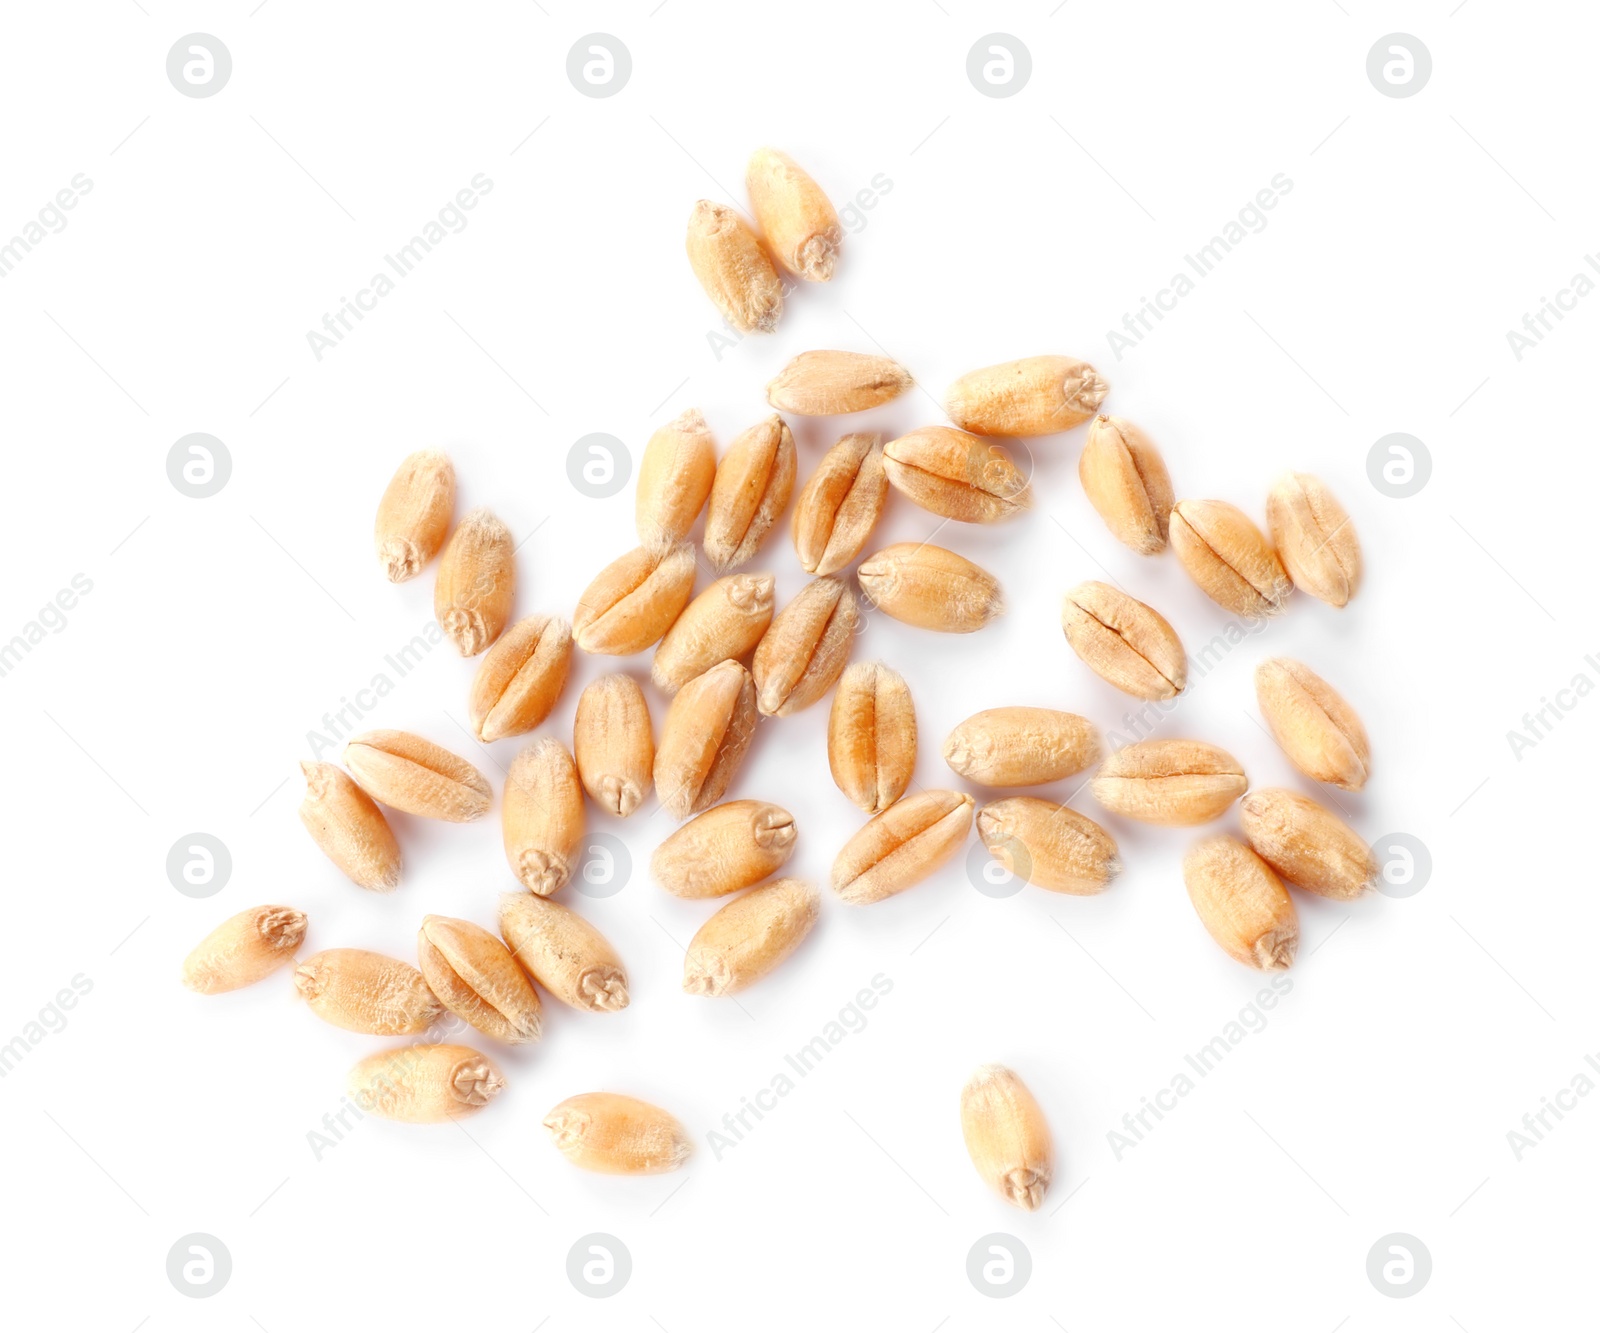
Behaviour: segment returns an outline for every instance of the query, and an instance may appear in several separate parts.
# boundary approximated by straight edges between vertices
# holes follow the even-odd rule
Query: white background
[[[1504,334],[1581,269],[1600,211],[1590,171],[1596,17],[1579,5],[1431,4],[729,3],[392,5],[93,3],[11,9],[0,59],[6,134],[0,237],[20,229],[79,171],[94,189],[0,284],[7,506],[0,640],[82,573],[94,588],[0,685],[7,763],[7,929],[0,1044],[23,1031],[79,973],[93,990],[0,1081],[9,1293],[53,1327],[118,1330],[486,1326],[505,1329],[984,1328],[1486,1329],[1539,1326],[1582,1312],[1600,1099],[1586,1098],[1519,1162],[1505,1137],[1595,1050],[1592,748],[1600,703],[1584,701],[1518,762],[1505,735],[1600,650],[1592,603],[1592,375],[1600,302],[1583,303],[1519,363]],[[296,820],[307,734],[430,620],[432,572],[397,589],[380,578],[369,536],[376,498],[404,453],[447,448],[467,507],[490,504],[520,540],[516,614],[570,611],[592,574],[633,544],[632,491],[590,501],[567,482],[567,449],[593,431],[640,450],[655,425],[698,404],[722,445],[766,412],[763,384],[799,350],[883,347],[926,387],[858,423],[891,433],[936,421],[944,385],[975,365],[1057,350],[1094,360],[1113,386],[1106,407],[1141,423],[1164,450],[1180,496],[1228,498],[1260,519],[1272,475],[1287,467],[1321,474],[1353,514],[1370,575],[1342,614],[1306,598],[1197,683],[1160,730],[1222,743],[1258,783],[1309,789],[1258,725],[1250,672],[1270,652],[1303,657],[1353,701],[1373,736],[1374,779],[1341,803],[1364,836],[1410,832],[1434,859],[1422,893],[1343,906],[1296,894],[1304,937],[1289,996],[1141,1144],[1116,1156],[1107,1135],[1248,1004],[1262,981],[1221,954],[1192,914],[1178,870],[1192,831],[1132,827],[1075,798],[1119,839],[1128,871],[1102,898],[978,894],[962,860],[892,902],[851,910],[831,894],[805,948],[735,1005],[680,992],[681,947],[709,911],[652,886],[645,869],[668,819],[602,820],[633,852],[633,879],[613,898],[575,901],[625,956],[634,1004],[619,1017],[550,1010],[541,1045],[493,1050],[510,1089],[459,1128],[361,1122],[318,1160],[309,1143],[354,1061],[386,1044],[323,1025],[280,974],[247,992],[202,999],[178,986],[180,959],[220,918],[259,902],[293,903],[311,916],[306,950],[353,945],[409,958],[424,913],[491,921],[508,876],[496,827],[394,819],[407,870],[394,896],[361,893],[320,856]],[[1009,614],[977,636],[942,638],[872,616],[855,650],[904,672],[919,708],[919,785],[957,785],[938,755],[947,730],[978,708],[1023,702],[1080,711],[1112,731],[1130,705],[1072,657],[1058,627],[1062,592],[1108,575],[1167,614],[1193,652],[1227,621],[1168,556],[1142,561],[1111,540],[1076,484],[1079,433],[1032,443],[1036,508],[1014,525],[937,536],[1002,578]],[[795,293],[777,334],[713,352],[719,321],[684,262],[683,222],[699,196],[743,206],[743,161],[762,142],[789,149],[841,203],[881,174],[893,182],[849,239],[837,281]],[[1025,1216],[986,1192],[963,1153],[957,1090],[982,1061],[1014,1065],[1041,1099],[1058,1139],[1058,1177],[1041,1213]],[[671,1108],[699,1144],[680,1175],[612,1180],[571,1169],[538,1124],[558,1100],[606,1087]],[[861,817],[828,780],[824,706],[762,727],[734,791],[791,808],[802,833],[790,870],[819,882]],[[364,722],[419,731],[500,777],[522,741],[477,748],[460,729],[473,664],[439,647]],[[1281,172],[1293,192],[1142,344],[1118,358],[1105,335]],[[479,172],[494,189],[398,290],[319,362],[305,338]],[[705,1137],[881,972],[894,988],[856,1032],[721,1161]],[[168,48],[195,30],[227,43],[234,72],[214,98],[180,97],[164,74]],[[1432,50],[1433,78],[1415,98],[1380,97],[1364,72],[1369,47],[1398,30]],[[965,75],[968,48],[997,29],[1028,45],[1033,77],[1013,98],[980,97]],[[634,71],[616,97],[580,97],[564,74],[568,48],[596,30],[626,43]],[[620,1295],[594,1301],[567,1281],[567,1250],[590,1231],[621,1238],[635,1267]],[[232,878],[213,899],[181,897],[166,878],[168,848],[202,830],[231,849]],[[968,1283],[966,1253],[990,1231],[1021,1239],[1035,1267],[1020,1295],[993,1301]],[[1367,480],[1371,444],[1398,430],[1427,443],[1434,475],[1418,496],[1391,500]],[[225,441],[234,471],[219,495],[187,499],[166,478],[172,442],[198,430]],[[234,1269],[219,1295],[190,1300],[167,1281],[166,1252],[190,1231],[221,1238]],[[1434,1270],[1420,1295],[1390,1300],[1367,1280],[1367,1251],[1391,1231],[1421,1238]],[[582,657],[546,732],[567,739],[581,684],[626,663]],[[927,537],[938,521],[893,495],[876,542]],[[783,530],[761,552],[785,603],[805,582]],[[804,478],[846,423],[793,420]]]

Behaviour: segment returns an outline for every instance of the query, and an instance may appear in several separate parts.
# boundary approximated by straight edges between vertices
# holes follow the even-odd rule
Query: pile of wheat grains
[[[962,789],[908,791],[918,748],[916,711],[906,681],[884,662],[850,663],[861,599],[895,620],[938,633],[977,633],[1004,608],[999,581],[962,555],[923,541],[865,552],[892,488],[922,510],[959,523],[1002,524],[1029,509],[1031,488],[998,439],[1056,434],[1090,422],[1078,469],[1084,492],[1115,538],[1142,556],[1172,550],[1199,588],[1230,614],[1256,619],[1277,615],[1295,589],[1342,608],[1359,587],[1362,556],[1347,513],[1316,477],[1286,473],[1267,494],[1267,532],[1223,500],[1176,500],[1162,454],[1134,423],[1098,413],[1109,387],[1091,365],[1066,355],[1042,355],[972,371],[946,392],[947,424],[925,426],[884,444],[877,434],[845,433],[798,489],[796,444],[783,416],[846,416],[893,400],[914,383],[910,372],[885,356],[824,349],[797,355],[766,388],[773,412],[718,452],[703,416],[693,408],[659,428],[644,449],[635,492],[639,546],[600,570],[568,620],[540,613],[508,626],[515,583],[514,543],[504,523],[480,507],[454,523],[455,469],[442,452],[416,452],[402,461],[378,504],[374,541],[381,570],[398,584],[438,559],[434,596],[438,626],[464,657],[484,656],[468,695],[469,727],[483,743],[533,732],[551,713],[566,686],[573,651],[626,658],[655,649],[649,679],[667,704],[658,732],[640,682],[625,673],[595,679],[578,700],[570,749],[552,735],[536,739],[511,763],[500,801],[505,855],[520,889],[501,897],[496,933],[471,921],[428,915],[419,925],[417,965],[359,949],[330,948],[297,962],[293,984],[319,1018],[350,1031],[388,1037],[423,1035],[448,1010],[490,1040],[516,1045],[540,1039],[543,995],[582,1012],[616,1013],[630,1003],[626,966],[598,929],[555,897],[571,881],[584,845],[586,799],[617,818],[637,812],[651,794],[680,825],[653,853],[651,877],[678,898],[722,900],[688,946],[682,986],[695,996],[730,996],[757,982],[799,949],[820,914],[814,885],[779,875],[797,844],[795,819],[777,803],[737,795],[737,779],[759,717],[787,717],[832,695],[826,758],[838,789],[869,817],[834,859],[831,889],[845,904],[868,905],[910,889],[956,856],[974,827],[994,861],[1038,888],[1076,896],[1103,892],[1122,868],[1114,836],[1086,814],[1035,796],[1010,796],[981,806]],[[1179,827],[1210,823],[1239,801],[1242,837],[1208,836],[1185,856],[1182,874],[1199,921],[1228,955],[1258,970],[1289,968],[1298,946],[1297,913],[1284,884],[1345,901],[1374,887],[1378,866],[1364,839],[1325,807],[1288,789],[1253,789],[1235,757],[1204,739],[1150,739],[1105,755],[1090,719],[1034,706],[992,706],[958,724],[941,746],[950,770],[973,786],[1012,788],[1050,783],[1097,766],[1088,790],[1115,817]],[[382,729],[351,738],[340,766],[306,761],[301,821],[324,853],[356,885],[381,894],[399,884],[402,853],[382,809],[461,823],[485,816],[493,786],[466,760],[417,735]],[[686,247],[694,274],[728,323],[745,333],[775,329],[792,279],[826,283],[834,274],[843,233],[827,194],[784,152],[758,150],[746,176],[755,223],[704,199],[691,212]],[[1112,686],[1142,700],[1172,699],[1185,689],[1187,654],[1167,619],[1123,590],[1091,581],[1065,593],[1061,623],[1070,650]],[[1294,767],[1312,780],[1355,791],[1367,781],[1371,754],[1362,721],[1336,690],[1305,664],[1278,657],[1259,664],[1255,685],[1263,718]],[[1014,1205],[1038,1208],[1051,1181],[1054,1155],[1046,1116],[1015,1072],[987,1064],[960,1090],[960,1122],[977,1175]],[[421,1041],[372,1055],[350,1073],[350,1094],[364,1110],[405,1122],[437,1122],[481,1109],[505,1087],[494,1060],[466,1046]],[[626,1175],[674,1170],[690,1156],[691,1136],[670,1113],[628,1096],[599,1092],[567,1098],[543,1119],[559,1152],[583,1168]],[[184,960],[183,983],[204,995],[247,987],[295,960],[308,928],[303,912],[267,904],[226,919]],[[741,572],[766,545],[792,503],[792,548],[811,582],[780,612],[772,574]],[[694,597],[699,557],[720,576]],[[704,515],[700,557],[689,538]]]

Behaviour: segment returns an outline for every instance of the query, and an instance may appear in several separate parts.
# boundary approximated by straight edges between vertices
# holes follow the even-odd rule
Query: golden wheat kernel
[[[628,976],[619,955],[597,928],[577,913],[552,900],[525,893],[509,893],[501,896],[499,922],[501,934],[519,964],[539,985],[564,1004],[589,1012],[618,1012],[629,1005]]]
[[[974,434],[1029,437],[1068,430],[1095,415],[1110,388],[1094,367],[1076,358],[1052,355],[1033,357],[982,368],[960,378],[947,392],[945,408],[954,424]]]
[[[812,885],[799,879],[786,878],[771,881],[727,902],[704,923],[690,942],[685,959],[683,988],[687,993],[711,997],[737,994],[772,971],[798,948],[817,922],[821,897]]]
[[[228,918],[207,935],[186,958],[181,969],[184,986],[203,994],[220,994],[250,985],[291,962],[308,929],[305,913],[283,906],[268,905],[249,908]]]
[[[502,1092],[506,1084],[497,1066],[484,1055],[468,1047],[450,1044],[407,1045],[368,1057],[353,1068],[347,1082],[350,1097],[362,1111],[405,1123],[436,1123],[458,1119],[481,1109]]]
[[[880,435],[865,433],[845,434],[827,453],[797,497],[791,525],[792,540],[801,566],[807,573],[824,576],[840,571],[860,554],[884,508],[888,487]]]
[[[1187,500],[1176,503],[1170,513],[1169,536],[1176,556],[1200,589],[1222,608],[1247,619],[1263,619],[1280,614],[1294,586],[1266,538],[1244,513],[1226,501]]]
[[[1267,659],[1256,668],[1255,679],[1258,703],[1275,739],[1297,769],[1308,777],[1351,791],[1361,790],[1370,775],[1371,755],[1367,734],[1358,714],[1336,690],[1306,665],[1287,657]]]
[[[300,766],[306,781],[306,792],[299,809],[300,820],[324,854],[356,885],[381,893],[398,886],[402,857],[396,840],[378,805],[348,775],[331,763],[303,761]]]
[[[746,799],[726,802],[706,810],[669,835],[657,848],[651,859],[651,876],[670,893],[680,898],[699,899],[721,897],[757,883],[782,868],[794,851],[797,833],[793,816],[785,809],[767,802]]]
[[[635,520],[640,543],[647,546],[670,545],[686,541],[710,493],[716,470],[714,442],[706,421],[698,408],[691,408],[652,434],[640,461],[636,489]]]
[[[980,1067],[963,1088],[960,1101],[962,1131],[968,1153],[981,1179],[1009,1202],[1029,1212],[1038,1209],[1054,1175],[1054,1150],[1049,1126],[1038,1103],[1021,1079],[1007,1067],[991,1063]]]
[[[787,153],[765,146],[753,152],[747,167],[746,184],[754,215],[777,262],[794,275],[808,281],[823,282],[832,279],[843,237],[838,215],[823,189]]]
[[[702,199],[695,204],[688,223],[686,248],[691,268],[704,291],[730,325],[742,333],[769,332],[775,329],[783,311],[784,295],[782,282],[755,232],[733,209]]]
[[[707,560],[720,574],[750,562],[787,506],[793,490],[796,468],[796,450],[789,426],[775,414],[737,436],[719,464],[709,500],[703,545]]]
[[[328,1023],[352,1032],[388,1036],[424,1033],[439,1016],[443,1009],[419,970],[404,962],[369,950],[329,949],[313,955],[296,968],[294,986],[314,1013]]]
[[[853,663],[841,676],[831,706],[828,728],[828,752],[830,771],[838,788],[867,814],[879,814],[900,799],[913,778],[917,747],[917,722],[910,690],[902,676],[882,663]]]
[[[1298,917],[1289,895],[1273,870],[1255,852],[1229,836],[1215,836],[1198,842],[1183,859],[1183,878],[1192,903],[1208,933],[1236,961],[1263,971],[1285,970],[1292,964],[1299,941]]]
[[[493,793],[486,778],[467,761],[418,735],[397,730],[382,729],[360,734],[347,742],[344,754],[346,765],[364,790],[381,803],[410,814],[453,822],[470,822],[488,812]]]
[[[916,505],[936,515],[967,523],[990,524],[1016,518],[1032,505],[1031,485],[1001,445],[951,427],[934,426],[918,429],[889,442],[884,449],[885,468],[889,482]]]
[[[835,860],[832,875],[833,887],[845,901],[857,906],[874,903],[897,894],[924,880],[958,853],[972,825],[973,797],[959,791],[921,791],[903,798],[868,822],[848,841]]]
[[[1062,628],[1073,651],[1089,668],[1115,687],[1139,698],[1154,700],[1174,698],[1187,684],[1186,652],[1169,622],[1152,608],[1106,583],[1089,581],[1067,592],[1062,607]]]
[[[572,619],[574,639],[583,652],[599,655],[630,656],[657,644],[690,601],[696,570],[694,547],[686,543],[671,547],[638,547],[612,562],[591,581],[579,600]]]
[[[1362,552],[1347,511],[1317,477],[1302,473],[1286,473],[1279,477],[1269,493],[1267,511],[1270,536],[1286,569],[1296,587],[1334,607],[1344,607],[1358,590],[1362,573]]]
[[[852,352],[819,350],[800,353],[767,386],[767,400],[776,409],[806,416],[844,415],[868,409],[895,399],[913,382],[908,371],[887,357]]]
[[[570,668],[573,639],[570,625],[561,617],[538,614],[522,619],[504,632],[484,657],[468,693],[468,721],[476,737],[485,743],[530,732],[551,713],[565,686]]]
[[[574,722],[573,754],[585,792],[607,813],[625,818],[639,808],[652,786],[654,746],[649,710],[641,688],[631,676],[616,674],[593,680],[580,696]]]
[[[606,1174],[637,1175],[668,1173],[681,1167],[692,1153],[692,1141],[686,1129],[666,1111],[634,1098],[615,1093],[599,1092],[570,1097],[551,1110],[542,1121],[558,1151],[571,1163],[583,1169]]]
[[[464,657],[476,656],[496,640],[510,619],[515,587],[514,546],[509,528],[488,510],[480,507],[466,513],[446,544],[437,573],[434,591],[435,617],[447,637]]]
[[[542,1034],[542,1006],[532,983],[501,940],[475,923],[431,914],[424,919],[418,935],[419,964],[429,987],[445,1007],[485,1034],[513,1045],[537,1041]]]
[[[502,810],[503,843],[509,864],[520,882],[533,893],[546,898],[564,887],[574,872],[582,848],[585,829],[583,794],[574,760],[564,746],[551,737],[542,737],[517,755],[507,773]]]
[[[1098,823],[1056,802],[1019,795],[988,804],[978,811],[976,821],[978,835],[993,858],[1012,874],[1036,886],[1056,892],[1082,896],[1102,892],[1122,870],[1116,842]]]
[[[651,669],[652,681],[665,693],[671,696],[691,680],[726,659],[743,660],[752,653],[770,625],[774,611],[776,577],[765,573],[742,573],[718,578],[690,602],[658,644]]]
[[[439,451],[425,450],[410,454],[401,463],[380,500],[374,527],[374,541],[380,564],[391,582],[399,583],[414,577],[444,546],[454,508],[456,481],[450,457]]]
[[[1251,848],[1288,882],[1330,899],[1350,902],[1376,886],[1380,867],[1370,847],[1353,829],[1324,807],[1294,792],[1276,787],[1249,791],[1240,805],[1240,825]]]
[[[753,736],[758,714],[755,686],[750,671],[737,661],[724,661],[687,683],[673,699],[663,723],[653,771],[655,789],[662,808],[679,821],[720,802],[742,762]]]
[[[908,625],[950,633],[973,633],[1004,611],[1004,598],[999,582],[987,571],[956,553],[925,543],[904,542],[885,547],[860,563],[856,576],[869,605]]]
[[[1217,746],[1191,739],[1139,741],[1114,753],[1104,761],[1090,785],[1097,801],[1109,811],[1138,821],[1170,826],[1191,826],[1217,819],[1247,789],[1247,780],[1239,761]]]
[[[984,710],[963,721],[947,737],[943,751],[947,763],[957,774],[984,785],[1000,787],[1029,786],[1053,782],[1081,771],[1101,758],[1101,745],[1097,730],[1087,718],[1068,712],[1025,706],[1013,706]]]
[[[760,712],[768,716],[789,716],[817,702],[836,681],[844,669],[853,646],[858,617],[855,598],[842,580],[830,577],[813,580],[774,620],[754,652],[751,668]]]
[[[1084,492],[1114,537],[1139,554],[1155,554],[1166,547],[1174,494],[1167,468],[1158,450],[1137,426],[1122,418],[1100,414],[1091,424],[1079,462],[1079,476]]]

